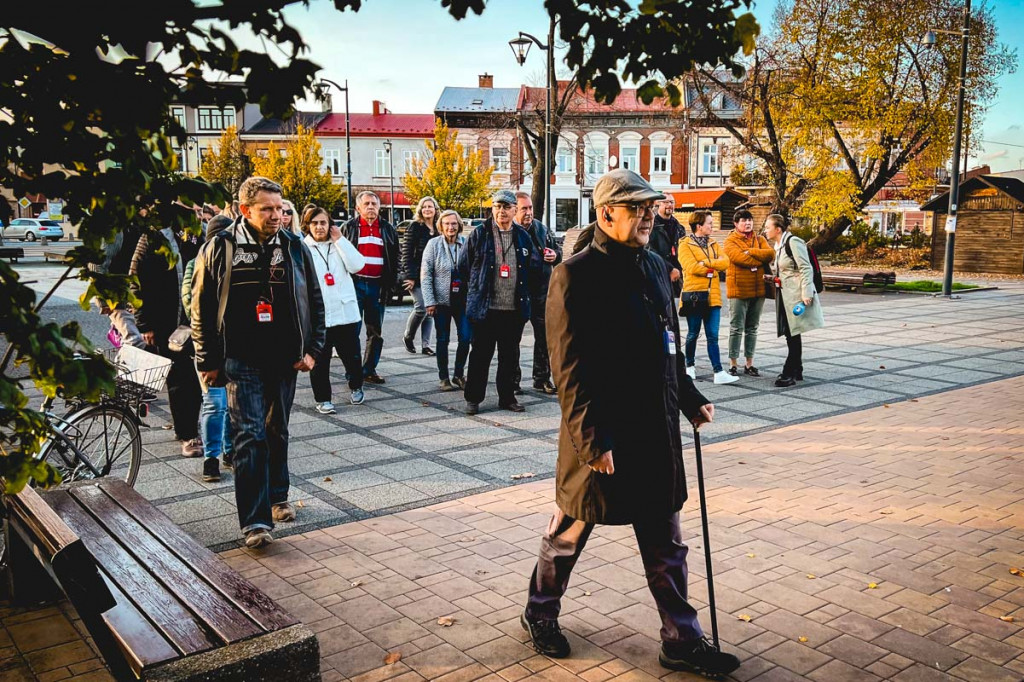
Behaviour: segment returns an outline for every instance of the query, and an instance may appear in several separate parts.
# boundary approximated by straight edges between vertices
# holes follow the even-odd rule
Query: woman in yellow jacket
[[[692,378],[697,377],[694,365],[697,341],[703,323],[709,357],[714,373],[714,384],[726,384],[738,381],[738,377],[723,371],[718,343],[722,301],[719,273],[727,269],[729,260],[717,243],[712,240],[713,218],[711,214],[703,211],[696,211],[691,218],[690,223],[692,234],[680,240],[677,253],[683,272],[683,289],[680,314],[686,317],[688,328],[685,346],[686,373]]]

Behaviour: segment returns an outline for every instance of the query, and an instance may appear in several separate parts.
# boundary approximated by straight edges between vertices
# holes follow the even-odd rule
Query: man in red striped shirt
[[[378,374],[377,369],[383,347],[382,328],[386,302],[395,284],[398,267],[398,255],[397,233],[394,227],[380,217],[380,201],[375,193],[368,191],[358,193],[356,200],[357,216],[344,225],[341,234],[355,245],[366,261],[365,267],[353,276],[359,306],[366,328],[366,346],[363,357],[364,382],[383,385],[385,379]]]

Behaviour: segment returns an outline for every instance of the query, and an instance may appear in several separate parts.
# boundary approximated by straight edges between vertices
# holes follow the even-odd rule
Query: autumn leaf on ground
[[[451,627],[455,622],[455,618],[448,616],[444,616],[446,617],[441,617],[437,619],[437,624],[443,627]]]
[[[389,652],[384,658],[385,665],[391,665],[401,660],[402,656],[401,652]]]
[[[879,584],[872,582],[868,584],[868,588],[871,589],[875,589],[879,586],[877,585]]]
[[[882,510],[878,513],[885,515],[890,515],[894,513],[893,510],[891,510],[885,509],[887,510]]]
[[[756,555],[753,553],[748,553],[746,556],[749,558],[755,558]]]
[[[798,639],[799,642],[804,643],[808,642],[808,638],[805,636],[800,636]]]
[[[810,574],[810,573],[806,575],[807,579],[816,579],[816,577],[814,574]]]
[[[304,508],[304,503],[301,499],[296,502],[296,506],[299,508]]]
[[[326,476],[323,480],[325,482],[330,482],[333,480],[330,476]]]
[[[462,543],[474,542],[475,541],[475,537],[466,536],[458,539],[457,542]]]
[[[515,474],[511,476],[511,480],[517,480],[533,478],[536,474],[532,472],[525,472],[527,473]]]
[[[752,617],[746,614],[739,614],[737,617],[738,620],[741,620],[745,622],[750,622]]]
[[[1018,568],[1014,567],[1009,569],[1009,573],[1013,575],[1020,576],[1022,576],[1022,570]]]
[[[892,407],[888,404],[884,404],[883,407],[885,408],[889,408]]]
[[[421,405],[424,406],[429,406],[429,402],[423,401],[421,401]]]
[[[919,400],[917,399],[913,399],[913,398],[908,401],[910,402],[919,402]]]
[[[1013,623],[1015,619],[1014,618],[1013,616],[1000,616],[999,619],[1004,622]]]
[[[591,596],[592,594],[592,592],[588,591],[584,590],[586,591],[583,591],[582,596]]]
[[[360,580],[356,580],[356,581],[351,582],[351,587],[357,587],[362,585],[364,581]]]
[[[883,370],[887,368],[883,365],[881,365],[880,364],[879,369],[883,369]]]

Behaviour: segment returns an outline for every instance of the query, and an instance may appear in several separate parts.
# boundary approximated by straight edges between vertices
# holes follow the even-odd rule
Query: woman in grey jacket
[[[442,213],[439,220],[440,235],[428,241],[422,256],[420,279],[423,302],[427,315],[434,317],[437,349],[436,354],[441,391],[451,391],[456,387],[464,389],[464,370],[471,340],[471,328],[466,312],[466,283],[461,281],[456,271],[456,265],[466,240],[460,235],[463,225],[460,215],[453,209]],[[458,341],[453,378],[449,379],[448,360],[448,346],[450,338],[450,324],[454,320]]]
[[[788,387],[803,379],[802,350],[802,333],[825,327],[820,298],[814,287],[813,270],[805,242],[788,231],[788,224],[784,215],[772,214],[767,217],[764,230],[765,237],[774,245],[776,254],[774,264],[777,286],[776,301],[777,335],[786,337],[789,352],[781,373],[774,384],[778,387]]]

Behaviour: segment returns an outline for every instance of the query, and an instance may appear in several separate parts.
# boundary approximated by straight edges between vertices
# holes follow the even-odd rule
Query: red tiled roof
[[[682,111],[683,107],[674,108],[665,99],[655,99],[649,104],[644,104],[637,96],[637,90],[633,88],[624,88],[614,102],[609,105],[597,102],[594,97],[592,92],[576,93],[572,98],[568,107],[568,113],[630,112],[663,112]],[[517,108],[543,109],[546,89],[533,87],[522,86]],[[559,81],[556,103],[564,93],[569,81]]]
[[[692,205],[696,209],[704,209],[713,207],[719,201],[728,193],[735,194],[738,198],[747,199],[745,196],[728,189],[698,189],[696,190],[677,190],[669,192],[675,199],[678,207],[686,205]]]
[[[394,114],[390,113],[377,115],[366,113],[352,113],[350,117],[351,136],[374,137],[404,137],[433,138],[435,122],[433,114]],[[345,113],[335,113],[326,117],[316,128],[317,134],[332,136],[345,134]]]

